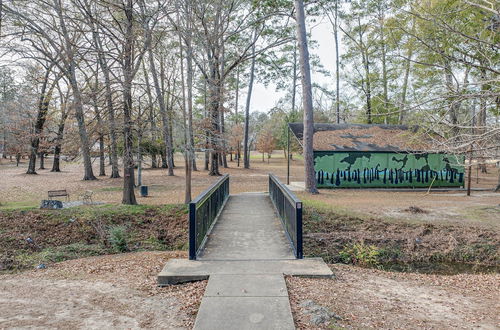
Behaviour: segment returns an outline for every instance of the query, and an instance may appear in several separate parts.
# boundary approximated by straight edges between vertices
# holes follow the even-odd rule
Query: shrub
[[[128,251],[128,238],[127,231],[125,226],[113,226],[108,229],[108,238],[109,242],[113,249],[117,252],[124,252]]]
[[[379,259],[380,251],[376,246],[372,245],[367,245],[363,243],[356,243],[349,245],[345,246],[339,253],[341,259],[344,263],[348,263],[357,264],[363,266],[371,266],[379,264]]]

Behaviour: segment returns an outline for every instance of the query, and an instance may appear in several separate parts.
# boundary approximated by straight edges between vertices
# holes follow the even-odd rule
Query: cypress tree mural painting
[[[378,153],[363,153],[356,162],[350,163],[343,161],[354,153],[315,153],[315,170],[317,171],[318,187],[355,187],[359,188],[368,187],[427,187],[432,183],[432,187],[458,187],[464,185],[464,172],[463,167],[448,162],[449,155],[437,154],[421,155],[417,160],[412,154]],[[406,166],[401,168],[401,162],[393,161],[392,157],[398,160],[405,158]]]
[[[324,188],[355,188],[426,187],[459,187],[464,185],[464,156],[436,152],[424,151],[433,147],[432,141],[426,141],[421,136],[417,136],[418,128],[396,125],[329,124],[314,124],[314,164],[317,186]],[[303,125],[299,123],[290,123],[289,127],[297,139],[301,142]]]

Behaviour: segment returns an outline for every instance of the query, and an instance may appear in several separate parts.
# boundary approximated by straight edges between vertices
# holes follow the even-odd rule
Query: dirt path
[[[167,260],[172,257],[184,257],[185,253],[159,252],[143,252],[118,255],[97,257],[73,260],[52,265],[47,269],[27,272],[15,275],[4,275],[0,277],[0,328],[23,327],[73,329],[77,328],[118,329],[150,328],[159,329],[188,329],[192,326],[206,283],[205,281],[173,287],[161,288],[156,287],[156,275]]]
[[[374,328],[409,329],[470,329],[474,328],[487,329],[498,329],[500,322],[498,311],[500,307],[500,275],[461,275],[449,276],[394,273],[343,265],[336,265],[332,267],[336,276],[334,280],[291,278],[287,279],[295,320],[299,329],[325,329],[337,326],[357,329]],[[311,322],[311,318],[322,307],[338,316],[339,320],[331,319],[324,323],[314,324],[318,317]]]
[[[163,288],[156,287],[155,276],[168,258],[185,257],[185,252],[141,252],[73,260],[51,265],[47,269],[0,276],[0,329],[13,327],[122,329],[131,328],[188,329],[192,327],[207,281]],[[334,327],[360,328],[449,329],[465,328],[496,329],[500,326],[498,311],[500,307],[500,275],[466,275],[446,276],[394,273],[343,265],[334,265],[335,280],[320,279],[286,278],[296,325],[300,329],[328,329]],[[313,317],[320,315],[328,310],[327,318]]]

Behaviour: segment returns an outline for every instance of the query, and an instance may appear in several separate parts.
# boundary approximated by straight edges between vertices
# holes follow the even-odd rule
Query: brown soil
[[[25,328],[97,328],[101,329],[116,328],[153,328],[170,329],[175,328],[190,329],[194,323],[195,317],[206,285],[206,281],[162,288],[156,286],[156,276],[169,258],[187,257],[185,252],[142,252],[73,260],[55,264],[44,270],[30,271],[15,275],[0,275],[0,328],[20,327]]]
[[[41,210],[0,212],[0,271],[25,268],[34,266],[39,263],[53,262],[90,255],[107,254],[120,251],[114,251],[115,247],[110,242],[110,229],[114,226],[121,226],[125,227],[127,245],[125,249],[129,251],[146,250],[175,250],[184,248],[187,243],[187,208],[183,205],[174,205],[167,207],[148,206],[142,207],[111,206],[97,207],[84,207],[61,210]]]
[[[49,265],[47,270],[35,270],[13,275],[0,275],[0,327],[20,327],[65,328],[69,327],[120,328],[148,327],[153,328],[188,328],[192,325],[206,282],[163,288],[156,288],[155,276],[169,257],[186,257],[185,252],[139,252],[74,260]],[[358,328],[455,328],[481,326],[485,328],[498,328],[499,275],[468,275],[444,276],[392,273],[356,267],[335,265],[334,271],[338,277],[334,280],[288,278],[292,305],[298,326],[303,329],[314,328],[297,305],[301,300],[310,299],[329,308],[344,319],[336,325]],[[410,251],[428,251],[435,244],[445,251],[462,239],[468,244],[485,241],[498,245],[500,193],[475,193],[469,198],[463,192],[451,193],[396,192],[365,190],[322,190],[319,195],[298,194],[307,202],[326,204],[344,217],[338,222],[324,222],[331,227],[308,231],[306,241],[324,244],[345,238],[369,242],[398,241]],[[82,164],[62,163],[63,173],[39,170],[36,176],[23,174],[27,163],[18,168],[0,159],[0,203],[15,206],[17,202],[36,206],[46,195],[48,189],[68,189],[74,201],[85,190],[94,190],[94,200],[114,204],[120,203],[123,180],[104,178],[94,181],[82,181]],[[98,242],[99,232],[87,216],[70,223],[69,218],[39,216],[42,212],[22,211],[28,219],[0,217],[0,222],[9,232],[0,229],[0,247],[12,246],[30,255],[39,253],[38,247],[27,245],[25,240],[29,234],[40,247],[50,247],[52,243],[63,244],[78,240]],[[130,248],[147,249],[146,240],[152,237],[159,240],[159,229],[166,228],[164,247],[174,248],[185,240],[186,216],[172,218],[153,212],[144,217],[142,211],[125,217],[113,215],[104,220],[105,227],[117,219],[118,224],[132,224],[139,229]],[[269,171],[285,179],[286,169],[282,151],[276,151],[269,164],[252,159],[252,170],[237,169],[235,161],[220,172],[231,174],[231,193],[250,191],[266,191]],[[174,177],[168,177],[164,169],[144,170],[144,184],[150,186],[150,197],[137,199],[142,204],[160,205],[184,202],[184,169],[179,166]],[[193,197],[218,178],[208,176],[205,170],[193,174]],[[473,186],[491,188],[497,183],[497,171],[491,168],[487,175],[479,175],[480,183]],[[302,160],[292,162],[292,181],[303,181]],[[412,205],[429,213],[405,212]],[[5,246],[5,238],[15,240]],[[334,256],[339,250],[327,250]],[[157,218],[161,226],[154,226]],[[176,164],[183,165],[180,157]],[[203,166],[200,155],[199,168]],[[416,245],[416,238],[423,241]],[[68,215],[65,210],[58,214]]]
[[[327,262],[337,262],[356,263],[374,266],[390,263],[426,263],[430,262],[467,263],[496,266],[500,265],[500,231],[466,224],[458,225],[423,223],[388,220],[372,217],[338,213],[327,208],[319,208],[305,203],[304,214],[304,250],[307,255],[323,257]],[[353,244],[361,244],[353,248]]]
[[[435,221],[461,221],[476,217],[473,213],[479,212],[481,218],[490,218],[486,208],[500,204],[500,193],[486,192],[473,192],[469,198],[462,192],[436,193],[432,191],[428,195],[424,192],[399,192],[352,189],[320,189],[320,195],[298,194],[301,198],[321,201],[342,209],[382,216],[399,217],[410,220],[415,216],[402,211],[410,206],[417,206],[429,211],[429,214],[419,218]],[[48,190],[67,189],[71,195],[71,200],[78,200],[80,194],[87,190],[93,190],[95,201],[116,204],[121,203],[123,180],[101,177],[95,181],[82,181],[82,164],[62,162],[62,173],[53,173],[48,170],[38,170],[39,175],[25,175],[27,162],[16,168],[13,163],[0,159],[0,204],[20,203],[37,207],[41,199],[45,198]],[[286,178],[286,162],[281,151],[275,151],[269,163],[260,161],[258,153],[252,153],[251,169],[244,169],[237,166],[236,162],[229,162],[230,169],[220,168],[222,174],[230,173],[230,193],[258,191],[268,191],[268,173],[274,173],[284,182]],[[143,173],[144,184],[149,186],[150,196],[144,199],[136,193],[139,204],[158,205],[183,203],[185,182],[182,157],[176,156],[175,176],[167,177],[165,169],[145,169]],[[487,175],[473,170],[473,187],[494,189],[498,180],[498,169],[489,166]],[[193,173],[193,198],[219,178],[207,176],[207,171],[202,170]],[[294,160],[291,164],[291,181],[303,182],[303,160]],[[198,154],[198,168],[203,169],[202,155]],[[51,162],[48,158],[45,164],[49,168]],[[500,215],[496,214],[495,219],[499,219]],[[93,169],[97,171],[97,163]],[[110,171],[109,166],[105,170]]]
[[[473,328],[490,329],[498,329],[500,322],[498,311],[500,307],[500,274],[484,275],[459,275],[451,276],[393,273],[344,265],[332,265],[336,279],[309,279],[288,277],[287,282],[293,314],[298,329],[329,329],[339,327],[358,329],[376,328],[395,329],[469,329]],[[300,304],[308,299],[339,316],[341,320],[330,319],[327,323],[317,325],[311,324],[310,316]]]
[[[490,191],[472,191],[471,196],[467,196],[465,191],[436,192],[432,190],[428,191],[399,191],[364,189],[320,189],[320,194],[312,195],[302,192],[296,192],[303,201],[315,201],[329,205],[330,207],[343,213],[358,214],[404,221],[412,223],[420,223],[477,226],[491,229],[500,230],[500,192],[491,191],[496,187],[500,170],[493,165],[488,165],[488,173],[482,173],[474,167],[472,173],[472,188],[489,189]],[[418,213],[406,212],[411,207],[417,207],[427,212]]]

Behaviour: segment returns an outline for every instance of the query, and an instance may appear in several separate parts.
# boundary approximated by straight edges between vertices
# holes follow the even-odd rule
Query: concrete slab
[[[210,297],[204,296],[195,322],[194,329],[203,330],[237,329],[240,330],[260,330],[295,329],[288,297]]]
[[[210,275],[267,275],[274,274],[298,276],[309,277],[330,278],[334,275],[331,270],[321,258],[308,258],[304,259],[278,260],[243,260],[193,261],[186,259],[170,259],[158,276],[158,282],[160,286],[163,285],[175,284],[204,279],[208,279]]]
[[[292,249],[283,229],[281,222],[267,193],[255,193],[230,196],[208,239],[203,251],[196,261],[185,259],[170,259],[158,276],[159,286],[208,279],[209,280],[196,320],[194,329],[295,329],[284,275],[331,278],[333,273],[321,258],[295,259]]]
[[[284,278],[281,274],[271,275],[211,275],[209,282],[205,290],[205,297],[280,297],[288,297],[287,287]]]

